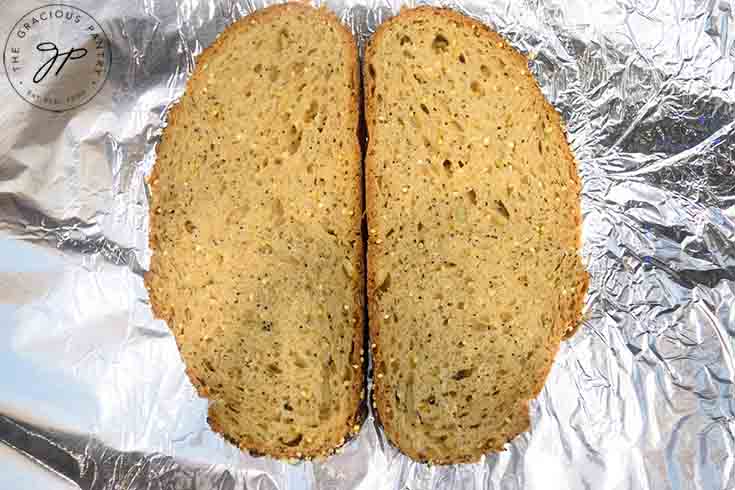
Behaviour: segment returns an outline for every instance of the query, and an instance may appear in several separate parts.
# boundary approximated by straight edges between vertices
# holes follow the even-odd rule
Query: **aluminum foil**
[[[546,96],[563,115],[583,180],[584,256],[592,277],[583,329],[562,347],[542,394],[532,404],[532,430],[516,438],[502,454],[489,455],[476,465],[434,466],[414,463],[390,446],[370,413],[358,437],[327,461],[292,464],[240,452],[207,428],[206,401],[198,398],[187,379],[172,335],[164,323],[153,318],[141,277],[152,255],[147,245],[148,210],[145,177],[151,171],[166,109],[179,97],[200,53],[225,26],[265,4],[259,0],[140,0],[127,2],[65,1],[94,17],[109,41],[109,72],[103,87],[86,104],[59,113],[37,108],[19,96],[6,60],[0,91],[0,373],[0,489],[325,489],[466,490],[483,489],[735,489],[735,240],[735,48],[732,25],[735,2],[712,0],[458,0],[442,3],[491,25],[531,59],[530,65]],[[380,23],[402,7],[390,0],[329,0],[325,3],[350,26],[362,46]],[[0,32],[12,39],[15,22],[44,2],[2,0]]]

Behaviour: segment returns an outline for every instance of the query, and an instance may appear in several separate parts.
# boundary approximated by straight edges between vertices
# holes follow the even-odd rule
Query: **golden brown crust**
[[[481,34],[488,41],[502,50],[504,56],[515,59],[519,63],[527,66],[527,59],[514,49],[499,35],[480,22],[448,9],[429,7],[421,7],[410,9],[404,9],[396,16],[383,23],[377,30],[366,48],[363,66],[363,74],[365,85],[365,115],[369,140],[365,163],[366,215],[368,224],[367,287],[369,327],[372,345],[380,345],[381,326],[382,320],[377,301],[378,276],[379,272],[375,259],[386,245],[372,239],[373,234],[382,235],[381,222],[378,218],[375,197],[378,193],[374,141],[372,137],[376,126],[375,80],[371,68],[376,48],[393,23],[408,21],[416,17],[431,15],[449,18]],[[447,454],[426,456],[410,446],[401,444],[387,400],[386,383],[376,376],[373,394],[378,418],[391,442],[413,459],[422,461],[427,459],[436,464],[450,464],[477,461],[485,452],[502,450],[502,444],[509,441],[529,428],[528,401],[539,394],[552,366],[550,361],[543,371],[535,375],[538,380],[528,400],[518,400],[518,409],[509,415],[508,432],[498,436],[503,442],[463,455]],[[564,328],[568,337],[572,335],[578,326],[589,279],[586,272],[582,272],[568,311],[562,316],[570,321]],[[568,163],[571,190],[579,196],[581,186],[574,158],[569,148],[564,146],[564,158]],[[553,125],[561,130],[562,126],[559,114],[543,96],[538,86],[534,84],[537,93],[532,95],[543,99],[544,111],[551,119]],[[374,366],[383,365],[386,360],[379,349],[373,348]],[[578,206],[575,218],[576,229],[572,231],[578,235],[578,244],[581,240],[581,216]],[[553,360],[559,348],[559,342],[549,346],[548,356]],[[431,380],[423,379],[422,383],[431,383]]]
[[[193,93],[198,86],[204,82],[201,68],[219,53],[227,50],[231,39],[250,28],[265,23],[274,18],[299,12],[316,12],[325,22],[337,27],[350,56],[343,61],[353,75],[352,108],[349,112],[354,127],[358,129],[359,115],[359,69],[357,48],[352,34],[333,13],[323,8],[317,10],[305,3],[293,2],[273,6],[260,10],[226,28],[208,48],[198,57],[196,67],[186,85],[185,93]],[[351,395],[354,409],[345,421],[339,432],[329,435],[327,444],[308,447],[293,447],[283,446],[274,449],[252,446],[243,441],[237,441],[227,436],[224,426],[210,407],[208,420],[213,430],[222,434],[243,450],[248,450],[255,454],[266,454],[281,458],[302,458],[323,457],[331,453],[355,432],[355,427],[362,422],[361,404],[364,386],[363,379],[353,385]],[[356,271],[353,282],[356,323],[354,329],[353,351],[350,360],[351,364],[361,364],[361,352],[363,348],[363,329],[365,320],[363,310],[363,283],[362,244],[359,240],[356,245],[356,260],[353,264]],[[149,292],[151,306],[155,316],[163,319],[171,326],[175,321],[174,314],[168,310],[151,286],[151,280],[157,274],[158,262],[155,254],[150,269],[144,276],[144,281]],[[361,223],[361,183],[358,179],[355,183],[357,200],[354,206],[355,211],[351,218],[354,228],[359,230]],[[176,125],[182,106],[177,103],[169,109],[167,127],[163,130],[162,142],[166,142],[168,130]],[[187,366],[187,375],[201,397],[209,398],[210,391]],[[152,194],[156,193],[160,184],[159,166],[155,165],[148,180]],[[361,157],[358,137],[355,133],[351,150],[352,158],[359,161]],[[157,215],[152,208],[149,216],[151,231],[157,226]],[[158,248],[155,235],[151,232],[150,247],[155,252]],[[176,337],[177,344],[181,349],[180,338]]]

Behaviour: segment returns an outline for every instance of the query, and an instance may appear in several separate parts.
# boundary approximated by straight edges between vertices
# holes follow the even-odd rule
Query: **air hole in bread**
[[[487,65],[482,64],[480,67],[480,70],[483,76],[486,77],[490,77],[491,73],[490,69],[489,68]]]
[[[280,439],[281,442],[287,446],[292,447],[298,446],[301,442],[303,438],[303,434],[299,434],[292,439],[288,440]]]
[[[279,31],[277,40],[278,50],[280,51],[287,47],[289,40],[289,35],[288,31],[284,28]]]
[[[432,48],[437,52],[444,52],[448,50],[449,42],[447,38],[442,34],[437,34],[434,39],[432,43]]]
[[[466,369],[463,369],[456,372],[452,377],[454,380],[459,381],[463,379],[465,379],[469,377],[473,374],[474,370],[474,368],[470,368]]]
[[[444,169],[449,176],[451,176],[453,172],[452,166],[452,162],[449,160],[447,159],[443,161],[442,165]]]
[[[391,283],[391,274],[387,273],[376,289],[376,293],[384,293],[388,291],[390,287]]]
[[[285,212],[283,205],[280,199],[276,198],[273,202],[272,209],[272,214],[274,219],[277,223],[281,223],[284,216]]]
[[[295,125],[292,125],[290,131],[291,135],[291,141],[289,145],[289,154],[294,155],[299,149],[301,144],[302,138],[302,132],[297,129]]]
[[[306,360],[298,355],[294,355],[294,365],[299,368],[304,370],[307,366],[307,364]]]
[[[304,121],[308,123],[314,121],[318,113],[318,103],[315,101],[311,101],[311,102],[305,114],[304,115]]]
[[[507,219],[511,218],[510,217],[510,214],[507,208],[502,200],[496,200],[495,203],[497,212]]]
[[[302,76],[305,70],[305,63],[300,61],[299,62],[295,62],[292,66],[292,74],[295,76]],[[302,84],[298,90],[302,90],[306,85],[307,84]]]
[[[464,54],[460,53],[458,59],[460,63],[464,64],[466,63],[466,59]]]
[[[268,372],[274,375],[278,375],[282,374],[282,371],[278,365],[272,363],[267,366]]]
[[[425,114],[430,115],[430,112],[427,106],[423,103],[421,103],[420,106],[421,109]]]
[[[467,192],[467,196],[471,204],[476,205],[477,205],[477,195],[475,189],[471,189]]]
[[[403,45],[412,43],[410,36],[404,35],[400,38],[400,45],[403,46]]]
[[[483,90],[481,84],[477,81],[472,81],[470,85],[470,88],[475,95],[483,95]]]

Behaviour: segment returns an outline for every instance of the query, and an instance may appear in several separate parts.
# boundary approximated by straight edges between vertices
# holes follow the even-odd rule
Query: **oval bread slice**
[[[375,344],[375,399],[379,416],[390,440],[412,458],[440,463],[473,462],[486,452],[501,450],[504,444],[529,427],[528,401],[539,394],[561,341],[579,322],[588,279],[578,254],[580,231],[579,177],[556,111],[548,104],[527,68],[527,60],[482,24],[446,9],[420,8],[403,11],[380,27],[365,53],[366,111],[369,139],[366,167],[366,197],[368,228],[368,294],[371,341]]]
[[[358,141],[358,57],[353,37],[334,15],[299,4],[289,4],[264,9],[231,25],[200,57],[182,98],[170,112],[151,180],[151,244],[154,254],[146,280],[154,310],[173,330],[189,375],[201,396],[210,398],[209,420],[213,428],[244,449],[273,456],[294,458],[325,455],[342,443],[357,421],[363,384],[361,356],[363,319],[362,310],[361,159]]]

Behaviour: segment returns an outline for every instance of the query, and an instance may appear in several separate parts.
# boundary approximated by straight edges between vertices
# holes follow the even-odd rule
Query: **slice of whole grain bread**
[[[580,238],[580,181],[557,112],[548,104],[528,70],[526,59],[482,24],[452,11],[427,7],[403,11],[380,27],[367,48],[364,66],[366,113],[369,141],[366,163],[366,199],[368,226],[368,305],[371,340],[375,349],[375,400],[379,416],[391,441],[412,458],[440,463],[473,462],[486,452],[501,450],[506,442],[529,428],[528,401],[539,394],[562,339],[578,325],[588,280],[578,254]]]
[[[201,55],[183,96],[170,112],[151,179],[151,247],[154,253],[146,280],[155,314],[166,320],[175,335],[190,378],[200,394],[210,400],[209,419],[213,428],[244,449],[279,457],[308,457],[325,455],[341,444],[357,422],[363,387],[361,355],[363,332],[361,205],[361,158],[358,139],[358,54],[352,36],[333,14],[299,4],[287,4],[264,9],[231,25]]]

